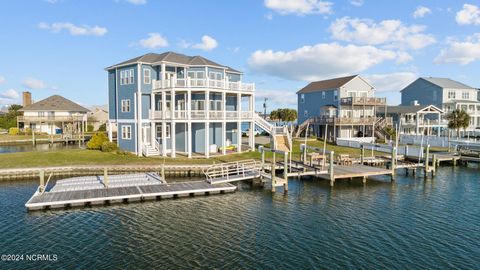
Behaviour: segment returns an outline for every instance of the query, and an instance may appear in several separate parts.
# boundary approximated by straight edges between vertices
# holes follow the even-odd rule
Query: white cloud
[[[480,11],[479,7],[474,5],[468,4],[463,4],[463,9],[457,12],[456,17],[456,22],[461,25],[470,25],[468,24],[480,25]]]
[[[209,51],[217,47],[218,46],[218,42],[213,38],[207,35],[205,35],[201,37],[202,42],[200,43],[195,44],[191,47],[199,49],[206,51]]]
[[[438,64],[457,63],[462,65],[466,65],[474,61],[480,60],[480,33],[477,33],[468,37],[464,41],[460,41],[451,39],[446,42],[450,45],[446,48],[441,50],[440,54],[435,58],[434,62]]]
[[[251,55],[248,61],[250,68],[256,72],[275,76],[292,80],[300,80],[311,81],[324,79],[337,76],[356,74],[364,71],[373,66],[388,60],[396,60],[398,56],[397,52],[379,49],[373,46],[361,46],[351,45],[343,46],[336,43],[331,43],[327,44],[323,43],[312,46],[305,46],[292,51],[276,51],[268,50],[264,51],[258,50]]]
[[[6,81],[5,77],[1,76],[0,77],[0,84],[2,84]]]
[[[327,1],[315,0],[265,0],[264,3],[266,7],[275,11],[283,15],[292,14],[300,15],[313,14],[332,14],[332,7],[333,3]]]
[[[363,0],[351,0],[350,3],[355,6],[363,6],[364,2]]]
[[[293,107],[297,105],[297,97],[295,91],[289,90],[267,90],[263,89],[255,92],[255,97],[257,104],[263,104],[265,98],[268,98],[267,105],[269,110],[276,107]]]
[[[399,64],[403,64],[413,60],[413,57],[408,53],[404,51],[401,51],[397,52],[397,57],[396,62]]]
[[[155,49],[163,47],[167,47],[169,44],[166,38],[161,35],[160,33],[149,33],[148,36],[150,37],[143,39],[142,38],[139,42],[139,44],[143,47],[151,49]]]
[[[43,0],[46,2],[50,4],[55,4],[59,2],[59,0]]]
[[[353,42],[360,44],[375,45],[384,45],[391,48],[413,49],[415,50],[423,48],[436,42],[435,38],[431,35],[424,33],[426,26],[416,25],[406,26],[399,20],[385,20],[377,23],[369,19],[361,19],[357,18],[343,17],[332,23],[329,29],[333,37],[338,40]]]
[[[147,1],[145,0],[126,0],[126,2],[136,5],[142,5],[147,3]]]
[[[267,20],[273,20],[273,14],[269,12],[269,13],[266,14],[265,17]]]
[[[41,80],[34,78],[30,77],[23,80],[23,85],[28,88],[33,89],[43,89],[47,88],[47,87],[46,83]]]
[[[16,90],[12,89],[8,89],[8,90],[0,94],[1,97],[8,99],[17,99],[19,98],[19,94]]]
[[[410,72],[395,72],[397,73],[383,74],[376,74],[368,75],[364,76],[366,80],[370,82],[374,86],[378,92],[397,92],[401,90],[416,79],[418,77],[417,74]]]
[[[423,6],[418,6],[417,8],[412,15],[415,18],[423,18],[425,15],[430,14],[432,13],[431,9],[427,7]]]
[[[64,30],[69,31],[70,35],[77,36],[83,35],[102,36],[106,34],[107,30],[105,27],[84,25],[79,26],[73,24],[69,22],[58,22],[50,24],[48,23],[42,22],[38,24],[38,28],[45,30],[49,30],[54,33],[58,33]]]

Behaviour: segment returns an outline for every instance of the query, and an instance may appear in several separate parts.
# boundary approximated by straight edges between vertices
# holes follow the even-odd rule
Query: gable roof
[[[189,56],[169,51],[161,54],[151,53],[136,57],[106,68],[108,70],[113,68],[130,64],[135,64],[140,62],[145,63],[152,64],[160,62],[168,62],[181,64],[188,65],[205,65],[212,66],[220,68],[225,68],[228,72],[241,73],[241,72],[230,67],[222,65],[201,56]]]
[[[442,88],[462,89],[475,89],[462,83],[448,78],[428,77],[421,77],[421,79],[425,80]]]
[[[307,93],[321,91],[334,89],[339,88],[343,86],[353,79],[359,75],[355,75],[351,76],[343,77],[331,79],[319,81],[309,83],[308,85],[298,91],[297,94],[300,93]]]
[[[433,111],[437,111],[443,114],[443,110],[442,110],[437,107],[433,105],[400,105],[398,106],[387,106],[387,114],[391,113],[396,114],[414,113],[427,109],[432,109]],[[382,105],[377,108],[378,113],[385,113],[385,109]]]
[[[84,112],[88,112],[89,110],[61,96],[57,95],[54,95],[47,98],[34,103],[23,108],[18,111],[63,111]]]

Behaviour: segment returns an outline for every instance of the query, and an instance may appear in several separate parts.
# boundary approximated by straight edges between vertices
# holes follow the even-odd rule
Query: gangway
[[[214,164],[203,171],[206,177],[206,181],[211,184],[218,184],[239,181],[252,179],[257,178],[261,176],[261,165],[253,159],[248,159],[250,160],[245,160],[218,164]]]

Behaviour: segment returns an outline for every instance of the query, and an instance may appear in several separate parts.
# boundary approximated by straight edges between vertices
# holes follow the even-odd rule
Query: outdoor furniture
[[[341,154],[339,155],[338,156],[337,161],[339,165],[352,165],[353,163],[352,159],[350,158],[348,154]]]

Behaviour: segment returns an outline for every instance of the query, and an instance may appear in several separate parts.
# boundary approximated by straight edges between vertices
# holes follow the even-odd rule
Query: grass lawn
[[[253,152],[249,152],[212,157],[210,159],[196,158],[189,159],[182,156],[177,156],[177,158],[152,158],[139,157],[130,154],[126,155],[102,152],[97,150],[69,149],[68,150],[48,151],[26,152],[0,154],[0,168],[22,168],[35,167],[58,166],[81,165],[120,165],[135,164],[140,165],[161,164],[165,161],[166,164],[208,164],[241,160],[246,159],[261,159],[261,155],[258,151]],[[327,150],[333,150],[337,154],[348,154],[352,157],[358,157],[361,153],[359,149],[338,146],[327,143]],[[294,141],[293,159],[300,160],[300,144],[304,142],[303,141]],[[323,148],[323,141],[319,140],[309,140],[307,145]],[[271,160],[272,154],[270,153],[266,153],[266,160]],[[386,153],[374,152],[375,155],[381,155]],[[367,156],[371,156],[371,151],[366,151]],[[278,156],[277,161],[284,157]]]
[[[14,135],[4,134],[0,134],[0,142],[5,141],[25,140],[30,140],[32,139],[32,135]],[[44,134],[38,135],[36,133],[35,138],[38,139],[49,138],[49,136]]]

